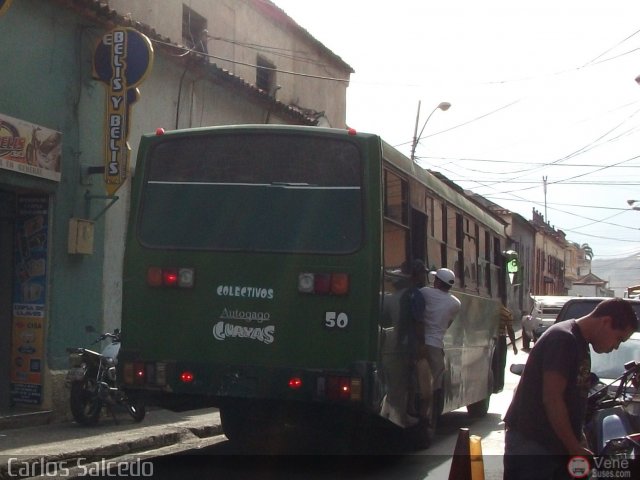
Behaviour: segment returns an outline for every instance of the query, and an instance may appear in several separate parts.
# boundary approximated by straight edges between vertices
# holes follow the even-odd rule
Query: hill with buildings
[[[623,296],[628,286],[635,285],[640,285],[640,256],[636,255],[626,257],[610,259],[598,259],[597,257],[592,260],[591,271],[600,278],[609,282],[608,286],[615,291],[615,296]]]

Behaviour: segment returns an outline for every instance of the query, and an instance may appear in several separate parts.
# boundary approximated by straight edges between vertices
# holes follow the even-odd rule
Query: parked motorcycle
[[[588,443],[596,455],[615,456],[623,456],[627,458],[640,459],[640,408],[640,363],[631,360],[624,365],[624,373],[608,384],[604,384],[593,374],[591,391],[589,395],[585,431]]]
[[[99,336],[91,345],[97,344],[108,339],[109,341],[104,348],[101,353],[85,348],[78,347],[68,348],[70,369],[67,374],[66,383],[67,387],[71,389],[70,398],[70,408],[74,419],[80,424],[88,426],[97,424],[103,408],[107,409],[116,421],[114,408],[123,407],[137,423],[144,419],[146,412],[144,404],[141,399],[129,397],[124,391],[119,388],[116,371],[117,359],[121,344],[121,332],[116,328],[112,333],[105,333]],[[94,328],[88,327],[87,332],[95,332]]]

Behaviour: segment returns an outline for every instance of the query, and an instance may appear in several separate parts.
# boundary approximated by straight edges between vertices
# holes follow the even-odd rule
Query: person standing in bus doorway
[[[507,354],[507,335],[511,343],[514,355],[517,355],[518,351],[516,344],[515,333],[513,329],[513,316],[511,312],[505,305],[501,305],[500,311],[497,343],[495,353],[493,357],[493,370],[496,376],[495,381],[496,392],[504,390],[505,372]]]
[[[412,417],[425,418],[428,406],[430,402],[432,377],[429,365],[425,355],[421,355],[420,347],[423,343],[424,333],[424,327],[423,320],[425,308],[425,300],[421,290],[426,284],[427,269],[423,260],[417,259],[412,262],[411,269],[411,284],[409,295],[411,318],[411,330],[409,336],[409,347],[411,368],[410,373],[408,403],[407,413]],[[416,392],[418,400],[418,405],[416,405]]]
[[[638,320],[630,303],[621,298],[610,298],[601,302],[588,314],[580,318],[568,320],[552,325],[536,342],[529,355],[511,403],[504,417],[505,429],[504,480],[522,480],[563,479],[576,478],[566,469],[571,457],[579,456],[588,458],[594,454],[584,444],[583,428],[587,407],[587,399],[591,385],[590,370],[591,366],[590,347],[597,353],[608,353],[616,349],[638,329]]]
[[[422,335],[420,344],[418,348],[418,359],[425,359],[429,366],[432,378],[430,392],[426,400],[420,400],[421,406],[420,410],[421,416],[427,410],[429,401],[436,398],[433,394],[442,387],[444,368],[444,337],[447,330],[460,310],[461,304],[459,299],[449,292],[455,281],[455,273],[448,268],[441,268],[428,274],[435,277],[433,287],[424,287],[420,290],[424,298],[425,306],[422,322]]]

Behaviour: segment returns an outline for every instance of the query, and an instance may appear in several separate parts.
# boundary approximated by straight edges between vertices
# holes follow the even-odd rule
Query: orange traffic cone
[[[481,443],[481,437],[473,435],[469,436],[469,428],[460,428],[459,433],[452,460],[449,476],[449,480],[484,480],[484,470]]]
[[[471,472],[471,476],[472,480],[484,480],[484,468],[482,451],[481,442],[481,437],[474,435],[470,435],[470,454]]]
[[[472,480],[471,467],[470,437],[468,428],[460,428],[456,444],[453,455],[449,476],[449,480]]]

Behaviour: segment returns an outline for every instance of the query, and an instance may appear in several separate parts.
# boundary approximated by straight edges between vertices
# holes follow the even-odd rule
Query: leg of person
[[[431,369],[427,357],[426,349],[423,345],[418,352],[418,359],[416,365],[416,370],[419,401],[419,416],[422,418],[427,418],[428,414],[428,410],[432,399],[433,391],[433,381]]]
[[[427,359],[431,368],[432,375],[433,391],[435,391],[442,388],[444,371],[445,367],[444,360],[444,353],[443,349],[429,345],[425,345],[426,349]]]
[[[495,391],[501,391],[504,389],[505,373],[506,362],[507,354],[507,345],[506,336],[500,335],[498,339],[497,347],[495,355],[497,356],[498,362],[497,369],[493,371],[496,373],[495,383]]]

